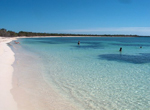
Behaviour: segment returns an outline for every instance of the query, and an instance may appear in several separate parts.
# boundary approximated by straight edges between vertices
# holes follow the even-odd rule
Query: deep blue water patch
[[[103,60],[101,59],[111,61],[123,62],[128,63],[139,64],[150,63],[150,53],[141,53],[138,55],[124,55],[120,53],[121,54],[105,54],[97,56],[99,57],[99,59]]]
[[[138,47],[143,46],[150,46],[149,44],[125,44],[115,43],[111,43],[111,45],[122,46],[140,46]]]
[[[91,49],[89,48],[96,49],[103,49],[104,47],[96,45],[82,45],[84,46],[78,45],[80,46],[73,46],[80,49]]]
[[[60,44],[60,43],[52,41],[39,41],[39,43],[43,43],[50,44]]]
[[[24,43],[29,44],[37,44],[41,43],[46,44],[59,44],[61,43],[50,41],[24,41]]]
[[[90,42],[82,42],[80,45],[72,46],[80,49],[91,49],[89,48],[96,49],[104,49],[104,45],[100,44],[102,43]]]

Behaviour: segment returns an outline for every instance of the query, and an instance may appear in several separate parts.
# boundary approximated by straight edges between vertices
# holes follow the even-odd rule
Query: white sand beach
[[[14,38],[12,38],[0,37],[0,110],[17,110],[17,104],[14,100],[12,95],[10,91],[12,88],[12,81],[13,67],[11,66],[13,63],[15,59],[14,57],[14,53],[12,51],[7,45],[7,43],[11,42],[11,41],[16,39]]]
[[[51,88],[47,89],[49,92],[45,95],[49,95],[46,97],[49,97],[48,101],[42,98],[43,96],[42,96],[39,98],[27,95],[27,94],[24,90],[19,87],[17,82],[18,80],[16,76],[15,74],[14,76],[14,70],[12,66],[15,60],[15,55],[7,43],[11,42],[11,41],[16,39],[18,37],[13,38],[5,37],[0,37],[0,110],[44,110],[76,110],[76,107],[75,107],[69,102],[65,100],[63,100],[63,98]],[[28,85],[30,86],[34,84],[33,82]],[[42,83],[45,84],[47,83]]]

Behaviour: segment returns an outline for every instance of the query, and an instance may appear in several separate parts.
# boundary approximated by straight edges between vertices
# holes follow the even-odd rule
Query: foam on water
[[[35,65],[38,71],[40,71],[41,75],[47,83],[52,86],[54,90],[61,94],[61,96],[68,100],[73,104],[82,110],[145,110],[149,110],[150,108],[150,51],[150,38],[146,37],[136,38],[101,38],[84,37],[86,38],[34,38],[18,39],[21,43],[21,52],[22,50],[33,56],[37,56]],[[122,52],[118,52],[120,47],[122,47]],[[82,44],[77,45],[78,39]],[[29,70],[33,68],[28,67]],[[27,74],[25,71],[24,75]],[[29,60],[34,60],[33,58]],[[142,48],[139,47],[142,46]]]

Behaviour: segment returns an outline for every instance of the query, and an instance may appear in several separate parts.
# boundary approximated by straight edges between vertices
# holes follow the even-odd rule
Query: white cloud
[[[90,29],[75,29],[71,30],[73,29],[67,30],[63,30],[60,32],[75,33],[87,33],[90,34],[88,33],[95,34],[129,34],[144,35],[150,35],[150,27],[116,27],[118,28],[114,27],[115,28],[111,27],[113,28],[104,28]]]

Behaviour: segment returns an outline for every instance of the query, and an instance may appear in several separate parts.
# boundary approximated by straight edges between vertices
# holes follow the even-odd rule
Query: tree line
[[[116,35],[111,35],[105,34],[105,35],[91,34],[75,34],[61,33],[43,33],[29,32],[21,31],[17,33],[17,32],[12,31],[8,30],[8,32],[6,29],[2,28],[1,30],[0,28],[0,36],[3,37],[9,37],[24,36],[28,36],[26,37],[35,36],[105,36],[103,37],[107,36],[106,37],[114,36],[112,37],[117,36],[115,37],[119,36],[117,37],[122,36],[126,36],[124,37],[128,36],[132,36],[137,37],[137,35],[118,35],[120,34]]]

